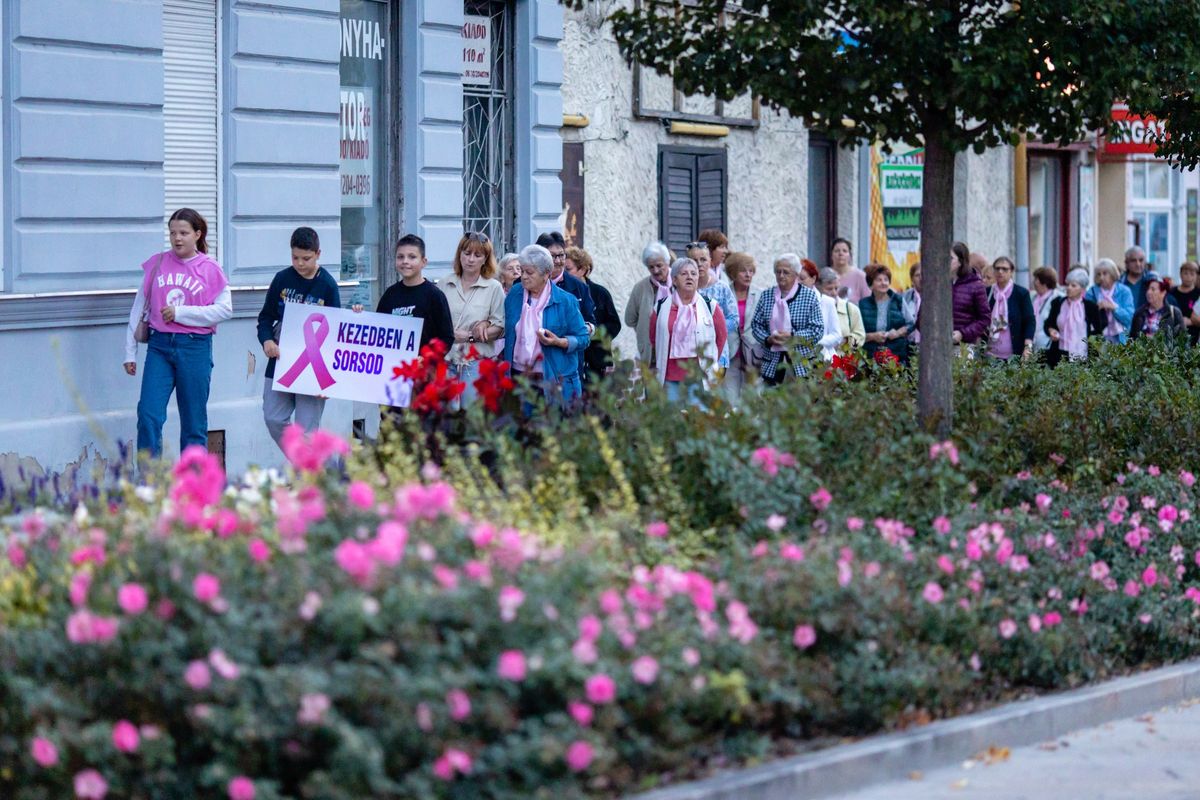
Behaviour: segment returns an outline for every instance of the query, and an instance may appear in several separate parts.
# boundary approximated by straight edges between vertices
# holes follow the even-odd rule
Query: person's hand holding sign
[[[263,343],[264,354],[271,359],[277,359],[280,355],[279,345],[273,340],[269,340]]]

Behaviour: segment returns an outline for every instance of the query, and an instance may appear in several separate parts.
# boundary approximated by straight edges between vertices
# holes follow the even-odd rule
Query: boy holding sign
[[[263,307],[258,316],[258,338],[268,359],[263,396],[263,415],[270,435],[280,446],[284,429],[293,421],[309,433],[319,427],[325,403],[325,398],[279,391],[273,389],[276,364],[280,353],[278,343],[285,304],[292,303],[337,308],[341,306],[339,289],[335,280],[319,263],[320,245],[318,234],[311,227],[300,227],[293,232],[290,242],[293,265],[277,273],[270,284]]]
[[[400,279],[383,293],[376,309],[377,313],[417,317],[423,320],[420,347],[424,347],[432,338],[440,339],[448,349],[454,344],[454,331],[448,302],[444,293],[432,282],[424,278],[423,271],[428,263],[423,239],[413,234],[407,234],[398,240],[395,253],[395,265]]]

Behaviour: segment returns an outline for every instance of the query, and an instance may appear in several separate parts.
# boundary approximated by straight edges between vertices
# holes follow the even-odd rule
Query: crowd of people
[[[909,267],[909,289],[896,292],[890,267],[879,263],[855,267],[851,241],[835,238],[825,268],[792,252],[779,255],[772,264],[774,285],[757,289],[755,257],[732,249],[725,233],[706,229],[678,255],[658,240],[644,246],[641,259],[647,274],[634,285],[621,316],[609,291],[592,279],[593,259],[583,248],[569,247],[560,232],[547,232],[519,252],[497,255],[487,235],[471,232],[462,237],[453,256],[452,274],[435,283],[423,275],[428,262],[424,240],[409,233],[398,240],[393,257],[398,279],[382,294],[375,312],[422,319],[421,347],[438,338],[446,347],[448,367],[467,387],[458,404],[472,404],[481,360],[498,358],[542,390],[549,401],[570,407],[615,369],[611,344],[626,325],[635,333],[636,357],[675,400],[698,403],[699,386],[720,387],[734,403],[757,378],[768,387],[805,377],[813,363],[860,351],[875,361],[905,365],[920,347],[922,265]],[[1126,251],[1123,271],[1110,259],[1101,259],[1090,273],[1084,265],[1073,265],[1060,288],[1056,269],[1044,266],[1032,272],[1032,292],[1015,282],[1016,264],[1005,255],[990,261],[956,241],[943,268],[952,271],[953,340],[967,354],[995,360],[1038,359],[1053,367],[1063,359],[1086,359],[1091,336],[1116,344],[1143,336],[1180,336],[1194,345],[1200,337],[1198,266],[1190,261],[1181,265],[1179,287],[1150,270],[1140,247]],[[222,268],[208,256],[206,220],[191,208],[175,211],[167,224],[171,248],[148,259],[129,317],[123,369],[136,376],[138,342],[148,345],[137,412],[137,449],[158,456],[170,394],[176,394],[181,426],[180,447],[205,443],[215,326],[232,316],[231,293]],[[274,276],[258,319],[257,337],[268,360],[263,392],[263,417],[270,435],[281,444],[284,429],[293,422],[310,431],[319,426],[326,400],[274,389],[281,323],[287,303],[341,307],[337,282],[320,264],[320,240],[313,228],[300,227],[290,237],[291,265]]]

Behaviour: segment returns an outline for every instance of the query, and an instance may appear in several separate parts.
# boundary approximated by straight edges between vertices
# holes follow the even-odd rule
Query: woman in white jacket
[[[1058,284],[1056,271],[1048,266],[1042,266],[1032,273],[1032,287],[1034,291],[1032,300],[1035,316],[1035,325],[1034,348],[1035,352],[1047,351],[1051,345],[1051,339],[1045,332],[1045,323],[1050,312],[1050,308],[1054,300],[1065,295],[1064,291]]]

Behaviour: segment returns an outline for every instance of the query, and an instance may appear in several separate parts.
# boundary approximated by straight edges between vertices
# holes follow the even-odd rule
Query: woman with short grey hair
[[[652,364],[652,350],[650,338],[651,316],[655,305],[667,298],[671,294],[670,281],[670,250],[660,241],[652,241],[643,248],[642,261],[649,274],[636,284],[631,291],[625,310],[625,323],[636,331],[637,359],[644,364]]]
[[[1087,338],[1102,335],[1106,321],[1105,316],[1094,302],[1085,298],[1084,294],[1089,282],[1087,269],[1077,268],[1069,272],[1065,281],[1066,295],[1053,300],[1043,328],[1052,342],[1046,356],[1048,365],[1054,368],[1064,357],[1073,360],[1086,360],[1088,353]]]
[[[689,370],[698,367],[706,383],[710,382],[727,338],[727,328],[720,306],[699,294],[699,268],[692,258],[679,258],[671,265],[673,291],[669,297],[656,303],[650,319],[651,344],[654,349],[654,362],[657,379],[666,389],[668,398],[674,401],[681,399]],[[699,403],[696,383],[688,387],[688,400],[694,404]]]
[[[1106,319],[1104,334],[1105,340],[1110,343],[1125,343],[1135,310],[1133,292],[1120,281],[1120,276],[1116,263],[1110,259],[1105,258],[1098,261],[1093,270],[1096,283],[1088,289],[1085,298],[1096,304]],[[1084,269],[1083,265],[1073,265],[1072,269]]]
[[[517,253],[510,252],[503,255],[497,263],[497,278],[501,283],[506,294],[519,279],[521,275],[521,271],[519,263],[519,257]]]

